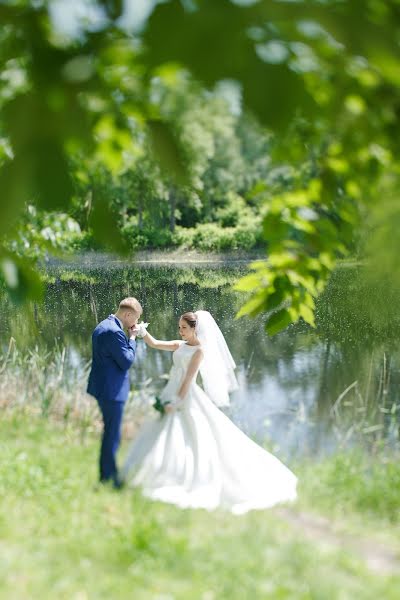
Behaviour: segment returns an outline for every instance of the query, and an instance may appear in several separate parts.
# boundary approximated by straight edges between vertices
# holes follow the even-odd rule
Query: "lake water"
[[[235,315],[246,298],[231,288],[234,281],[247,271],[245,265],[193,265],[129,264],[108,260],[95,264],[87,260],[77,265],[48,268],[49,281],[43,306],[32,304],[16,309],[0,294],[0,339],[3,350],[12,335],[20,349],[35,347],[50,349],[56,345],[67,347],[70,364],[83,370],[91,359],[90,335],[96,323],[115,311],[121,298],[130,295],[137,296],[144,308],[143,319],[150,322],[149,330],[159,339],[176,339],[178,316],[188,310],[207,309],[213,314],[224,334],[236,362],[240,389],[232,395],[232,405],[226,412],[244,431],[258,441],[267,441],[268,447],[284,456],[321,454],[346,443],[375,442],[379,439],[397,443],[400,374],[398,345],[400,326],[395,293],[370,289],[356,268],[342,268],[335,273],[328,288],[318,302],[316,330],[301,323],[270,339],[264,331],[264,318],[235,320]],[[171,364],[171,353],[155,351],[139,341],[137,360],[131,372],[132,385],[138,397],[144,389],[151,394],[157,393],[163,386]]]

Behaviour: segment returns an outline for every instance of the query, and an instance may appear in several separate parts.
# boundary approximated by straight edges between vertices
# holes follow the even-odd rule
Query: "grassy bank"
[[[32,350],[21,354],[12,341],[0,364],[0,598],[7,600],[46,598],[74,599],[125,598],[164,600],[264,599],[353,599],[398,598],[400,587],[400,462],[397,449],[375,443],[372,452],[362,451],[361,446],[321,459],[309,458],[290,465],[299,476],[299,499],[296,504],[237,517],[221,512],[183,511],[167,505],[147,501],[136,491],[95,490],[100,425],[96,405],[84,392],[87,367],[73,367],[63,349],[47,354]],[[137,423],[149,408],[137,389],[134,403],[128,405],[125,417],[124,444],[119,455],[121,460]]]
[[[164,504],[146,501],[139,493],[126,490],[119,493],[105,489],[94,491],[98,440],[94,434],[88,434],[83,441],[79,432],[73,425],[57,424],[45,418],[27,416],[22,410],[4,413],[0,422],[1,457],[0,472],[0,597],[8,600],[30,598],[83,599],[87,598],[186,599],[252,598],[295,599],[397,598],[400,587],[400,577],[372,572],[353,548],[330,545],[324,537],[312,539],[284,518],[279,509],[251,513],[242,517],[234,517],[221,512],[183,511]],[[393,498],[390,504],[373,505],[373,510],[358,501],[362,494],[359,465],[344,468],[348,478],[338,478],[325,468],[301,468],[300,502],[290,509],[318,508],[328,514],[340,504],[346,512],[346,520],[363,516],[366,532],[372,533],[379,518],[382,528],[399,532],[398,515],[391,504],[400,500],[400,487],[393,485]],[[387,489],[381,489],[382,479],[371,470],[371,480],[384,495]],[[391,467],[399,477],[400,469],[394,460]]]

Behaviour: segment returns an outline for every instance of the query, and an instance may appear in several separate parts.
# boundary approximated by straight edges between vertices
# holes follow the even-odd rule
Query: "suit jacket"
[[[98,324],[92,335],[92,365],[88,383],[87,392],[99,400],[104,401],[126,402],[129,391],[129,376],[128,371],[135,359],[136,347],[136,342],[127,338],[118,321],[114,316],[110,316]]]

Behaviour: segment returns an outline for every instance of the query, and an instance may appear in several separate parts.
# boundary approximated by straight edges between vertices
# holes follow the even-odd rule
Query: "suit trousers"
[[[111,480],[117,483],[117,475],[116,454],[119,447],[121,436],[121,427],[122,419],[125,403],[111,400],[101,400],[97,399],[101,412],[103,420],[103,431],[101,443],[99,466],[100,468],[100,482]]]

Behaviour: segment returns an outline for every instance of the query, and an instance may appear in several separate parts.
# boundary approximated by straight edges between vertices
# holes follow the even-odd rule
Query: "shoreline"
[[[41,263],[41,267],[45,269],[49,267],[73,267],[92,268],[108,266],[141,266],[155,267],[161,265],[169,265],[178,267],[193,266],[224,266],[247,265],[253,262],[259,262],[267,259],[267,254],[260,251],[247,252],[241,251],[221,253],[205,252],[177,249],[179,250],[144,250],[128,256],[119,256],[114,254],[91,250],[85,252],[61,256],[51,256]],[[355,258],[337,260],[335,269],[363,267],[364,261]]]
[[[44,268],[65,266],[96,267],[105,266],[106,264],[111,266],[142,265],[154,266],[163,264],[168,265],[182,266],[189,265],[241,265],[265,259],[265,255],[260,252],[255,253],[244,252],[214,253],[203,253],[196,251],[188,251],[176,250],[170,251],[144,250],[128,256],[119,256],[102,252],[91,251],[58,257],[53,256],[48,258],[42,265]]]
[[[143,251],[138,253],[135,256],[137,263],[169,263],[173,264],[178,263],[216,263],[214,264],[223,263],[245,263],[266,258],[261,252],[253,253],[246,252],[210,253],[203,253],[193,250],[189,251],[175,250],[166,252],[158,251]]]

